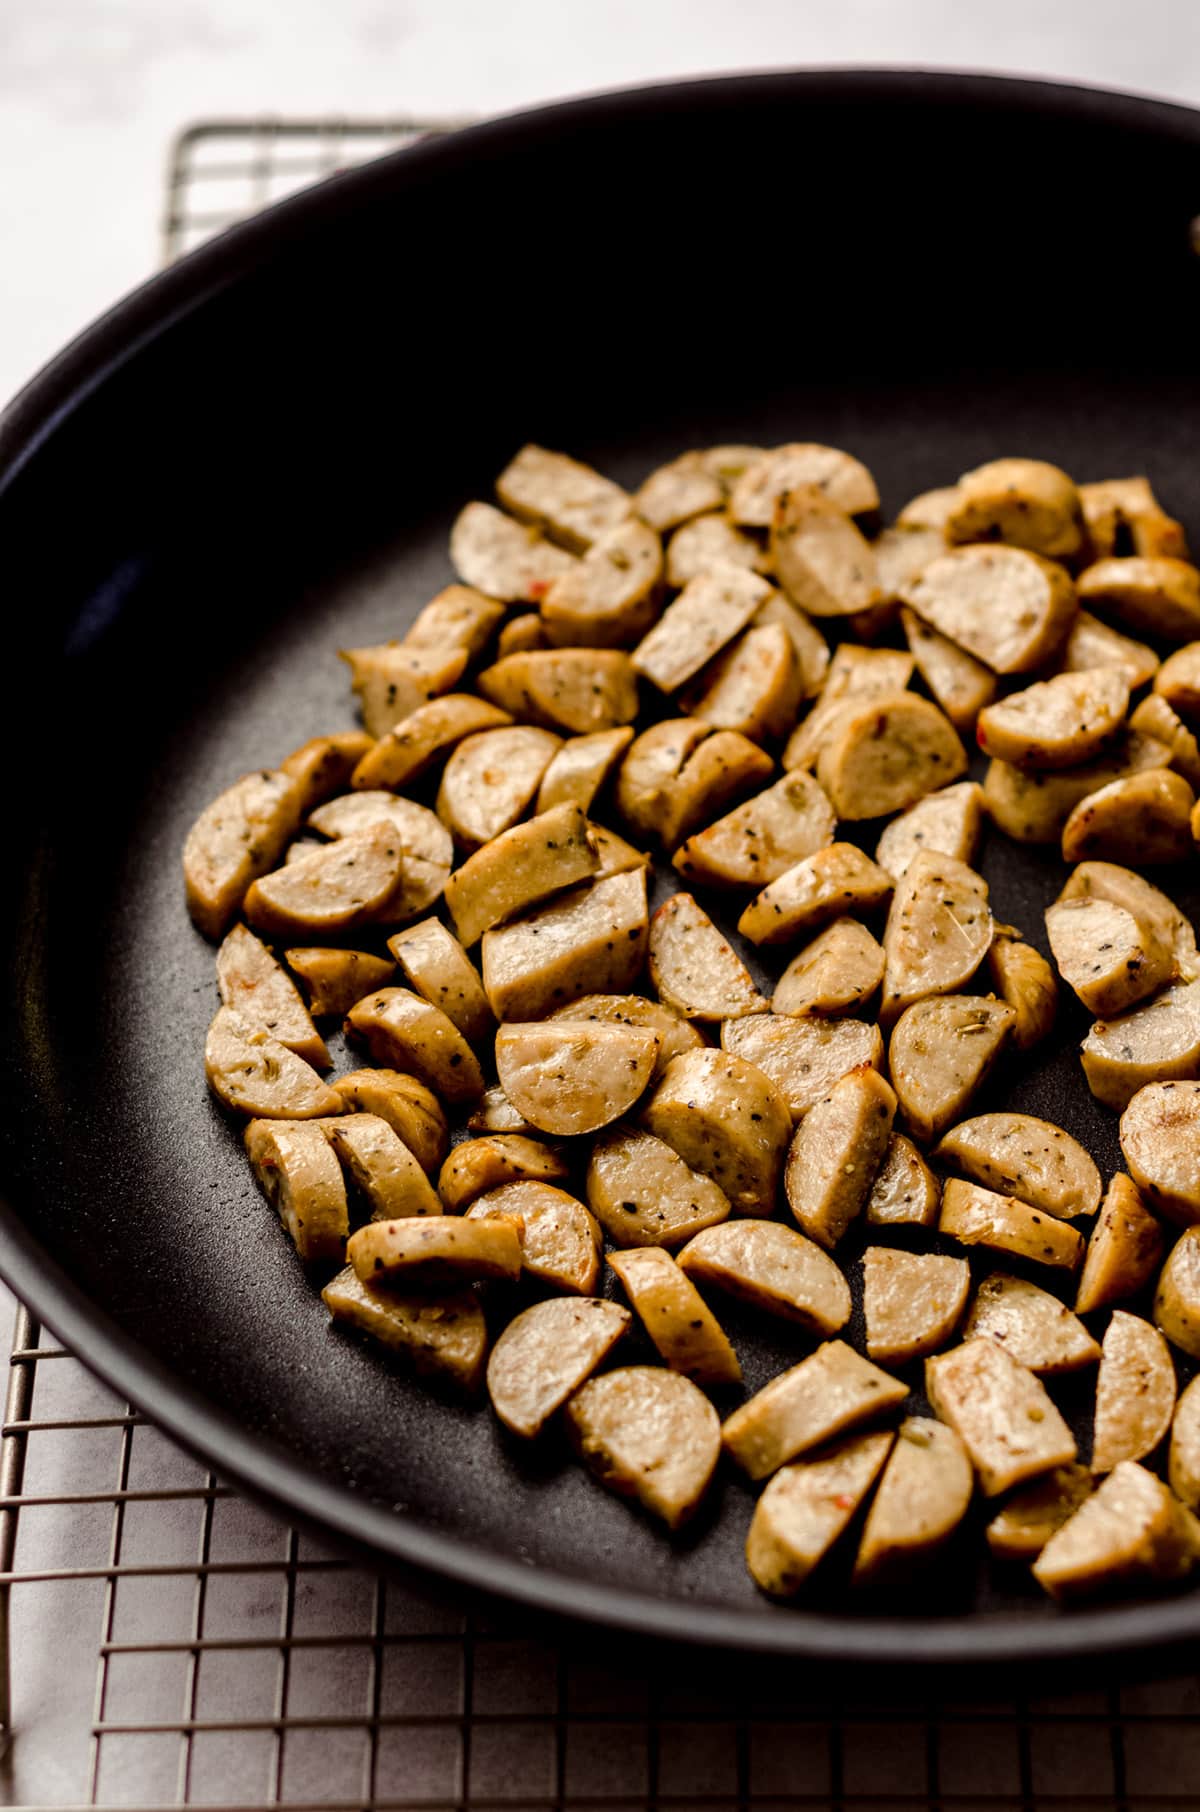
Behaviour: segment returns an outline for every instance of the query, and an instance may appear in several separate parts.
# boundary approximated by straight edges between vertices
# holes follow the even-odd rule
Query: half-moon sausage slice
[[[539,1141],[520,1134],[497,1134],[467,1140],[456,1146],[441,1168],[437,1187],[440,1200],[450,1212],[463,1212],[481,1195],[515,1181],[561,1182],[568,1176],[568,1166],[558,1152]]]
[[[793,1458],[885,1412],[904,1399],[908,1387],[868,1361],[839,1339],[826,1342],[805,1360],[783,1372],[725,1420],[722,1432],[723,1443],[732,1460],[753,1480],[768,1477]]]
[[[525,1439],[535,1439],[550,1418],[585,1381],[618,1342],[632,1321],[628,1311],[614,1303],[595,1297],[550,1299],[518,1313],[498,1337],[487,1364],[487,1388],[494,1412],[507,1429]]]
[[[1054,1599],[1072,1599],[1139,1581],[1160,1582],[1179,1580],[1191,1571],[1200,1552],[1200,1525],[1163,1482],[1133,1461],[1121,1464],[1049,1540],[1033,1566],[1033,1574]]]
[[[395,963],[367,952],[320,946],[297,946],[284,951],[286,962],[307,988],[309,995],[309,1011],[315,1017],[344,1017],[357,1000],[389,983],[394,975]]]
[[[348,1230],[348,1205],[342,1173],[322,1127],[309,1122],[286,1122],[254,1118],[245,1128],[244,1145],[258,1182],[304,1262],[342,1261]]]
[[[283,771],[260,770],[242,777],[213,801],[193,824],[185,843],[182,859],[188,910],[197,927],[213,940],[221,937],[238,911],[253,880],[276,866],[299,823],[304,797],[302,784]]]
[[[1200,743],[1195,734],[1164,698],[1157,693],[1150,693],[1130,715],[1130,727],[1165,743],[1171,751],[1171,765],[1193,789],[1200,785]]]
[[[1094,1214],[1100,1200],[1102,1178],[1089,1152],[1061,1128],[1036,1117],[1006,1110],[981,1115],[959,1123],[942,1139],[934,1155],[939,1163],[985,1187],[1014,1197],[1061,1219]]]
[[[468,1289],[444,1296],[404,1296],[387,1287],[362,1282],[349,1265],[322,1290],[322,1297],[333,1319],[360,1330],[407,1359],[418,1374],[473,1394],[482,1382],[488,1332],[478,1298]]]
[[[332,1086],[347,1110],[372,1113],[385,1120],[408,1147],[426,1173],[434,1171],[445,1157],[449,1138],[446,1116],[433,1092],[414,1077],[389,1068],[366,1068],[336,1078]]]
[[[1096,1392],[1092,1469],[1097,1475],[1113,1471],[1122,1461],[1141,1460],[1156,1449],[1170,1427],[1176,1400],[1176,1375],[1170,1351],[1159,1329],[1140,1317],[1118,1309],[1113,1312],[1104,1339]]]
[[[864,1218],[868,1225],[913,1225],[931,1227],[936,1225],[940,1207],[940,1187],[937,1179],[915,1145],[904,1135],[892,1132],[883,1163],[878,1171],[865,1205]]]
[[[770,534],[771,562],[780,584],[792,601],[814,617],[843,617],[866,611],[882,602],[883,594],[873,550],[853,520],[815,485],[800,484],[788,489],[776,499]]]
[[[903,606],[900,614],[905,637],[922,678],[937,702],[957,731],[964,734],[972,732],[980,713],[995,697],[997,686],[995,675],[988,666],[927,623],[908,606]],[[902,596],[907,584],[916,583],[920,576],[919,572],[906,577],[897,588]]]
[[[368,1113],[354,1113],[341,1116],[324,1129],[339,1161],[369,1204],[373,1221],[441,1214],[442,1204],[413,1153],[384,1119]]]
[[[986,881],[966,864],[932,850],[923,850],[912,859],[898,883],[890,906],[883,939],[885,966],[880,1016],[884,1024],[890,1023],[918,999],[959,992],[977,971],[991,943],[993,928]]]
[[[989,1074],[1017,1018],[1012,1008],[990,996],[949,995],[916,1002],[902,1013],[890,1036],[888,1069],[901,1108],[915,1137],[926,1142],[939,1137],[958,1117]]]
[[[957,499],[945,522],[946,538],[955,543],[998,541],[1058,558],[1067,558],[1079,552],[1083,539],[1081,501],[1074,482],[1058,467],[1040,460],[1007,457],[990,461],[962,475],[957,483]]]
[[[453,841],[449,831],[430,809],[381,788],[369,787],[333,798],[312,813],[308,826],[333,840],[373,830],[388,830],[399,845],[404,861],[403,881],[395,902],[388,907],[395,917],[411,916],[432,906],[440,896],[453,862]],[[318,846],[307,839],[293,844],[286,858],[289,864]]]
[[[914,1569],[928,1563],[961,1524],[974,1492],[974,1475],[971,1462],[957,1433],[947,1425],[928,1418],[908,1418],[902,1423],[865,1522],[852,1577],[857,1585],[909,1580]]]
[[[1121,1147],[1130,1174],[1150,1205],[1178,1225],[1187,1226],[1200,1220],[1200,1082],[1169,1081],[1147,1085],[1133,1097],[1121,1117],[1119,1132]]]
[[[912,805],[917,799],[956,780],[967,768],[966,754],[954,728],[936,705],[914,693],[900,692],[839,712],[818,757],[817,775],[839,818],[853,821],[884,816]]]
[[[543,538],[536,529],[518,522],[486,502],[471,502],[461,510],[452,527],[449,548],[451,562],[461,581],[503,602],[538,602],[556,578],[572,569],[576,563],[572,555]]]
[[[1129,686],[1116,668],[1103,668],[1083,673],[1065,672],[1010,694],[980,711],[977,727],[978,746],[986,754],[1031,770],[1066,769],[1097,757],[1124,720],[1129,706]]]
[[[1033,1561],[1039,1555],[1053,1534],[1066,1523],[1092,1491],[1095,1483],[1087,1467],[1073,1463],[1056,1469],[1013,1494],[987,1526],[986,1536],[991,1553],[1001,1559]]]
[[[628,990],[640,977],[644,964],[647,934],[646,877],[640,867],[568,891],[563,897],[484,933],[481,956],[484,986],[498,1019],[535,1019],[585,994]]]
[[[1073,871],[1059,897],[1063,901],[1080,897],[1093,897],[1107,899],[1123,906],[1160,941],[1168,944],[1174,949],[1180,976],[1185,981],[1191,980],[1200,970],[1200,958],[1197,954],[1195,929],[1188,918],[1166,894],[1130,868],[1105,861],[1084,861]]]
[[[691,519],[724,506],[725,490],[719,478],[706,466],[703,454],[690,450],[652,471],[634,494],[634,505],[640,518],[661,534]]]
[[[661,720],[640,733],[631,744],[621,763],[616,788],[617,805],[622,815],[632,827],[646,837],[659,835],[664,801],[680,778],[688,760],[711,733],[711,727],[695,717],[680,717]]]
[[[843,1075],[805,1114],[793,1138],[785,1170],[785,1187],[791,1212],[803,1232],[831,1251],[860,1213],[886,1151],[897,1101],[887,1081],[866,1063]]]
[[[785,735],[792,728],[806,687],[793,640],[783,625],[761,621],[761,607],[750,627],[719,654],[696,682],[700,695],[688,704],[695,715],[717,727],[735,730],[758,742]]]
[[[673,865],[685,876],[707,885],[759,887],[777,878],[797,863],[833,842],[836,825],[834,810],[818,782],[802,769],[794,769],[770,787],[689,838],[676,852]]]
[[[648,959],[650,978],[657,993],[666,1004],[687,1018],[721,1021],[767,1010],[768,1002],[759,993],[744,963],[691,895],[678,892],[657,910],[650,923]]]
[[[628,655],[619,650],[582,648],[532,649],[506,655],[479,675],[478,687],[494,704],[524,720],[572,734],[589,734],[631,724],[637,715],[638,703],[635,672]]]
[[[217,954],[217,980],[222,1002],[249,1023],[262,1027],[282,1044],[313,1065],[326,1066],[331,1058],[293,982],[263,943],[240,923],[229,930]]]
[[[769,1481],[756,1506],[746,1544],[747,1567],[759,1588],[777,1597],[793,1596],[841,1535],[870,1490],[892,1446],[892,1434],[879,1432],[849,1438],[824,1453],[783,1468]]]
[[[675,692],[698,673],[728,643],[750,624],[771,590],[766,580],[738,566],[728,564],[711,567],[690,581],[637,646],[632,657],[634,669],[664,693]]]
[[[921,493],[909,500],[897,514],[897,524],[909,527],[936,527],[944,530],[945,524],[958,504],[959,493],[957,485],[934,488]]]
[[[986,959],[988,978],[999,997],[1013,1010],[1015,1017],[1009,1040],[1017,1051],[1027,1051],[1047,1037],[1052,1029],[1057,1015],[1058,989],[1053,969],[1044,956],[1007,926],[994,925],[992,942]]]
[[[480,976],[460,943],[438,919],[429,918],[390,937],[387,945],[414,991],[443,1012],[468,1042],[474,1046],[491,1035],[496,1025]]]
[[[613,527],[597,538],[574,568],[553,581],[541,602],[541,616],[551,646],[621,647],[635,642],[654,619],[663,566],[663,551],[660,536],[644,523],[632,518]]]
[[[666,1005],[640,995],[624,994],[590,994],[557,1009],[547,1017],[552,1019],[589,1020],[647,1027],[659,1035],[660,1042],[653,1079],[657,1081],[673,1058],[688,1051],[705,1048],[707,1041],[695,1027]]]
[[[1193,1227],[1185,1230],[1170,1252],[1160,1274],[1154,1302],[1154,1320],[1173,1345],[1195,1358],[1200,1358],[1200,1229]]]
[[[574,553],[583,552],[633,512],[633,500],[626,491],[591,467],[560,452],[529,443],[520,449],[496,480],[496,494],[503,507],[522,520],[533,524]]]
[[[598,1130],[629,1110],[649,1085],[658,1051],[658,1035],[647,1027],[562,1019],[539,1022],[507,1023],[500,1028],[494,1044],[498,1078],[511,1102],[530,1125],[555,1135],[577,1135]]]
[[[532,611],[520,611],[509,618],[498,634],[496,644],[496,658],[502,658],[511,653],[528,651],[548,647],[548,642],[540,615]]]
[[[305,814],[348,787],[355,767],[374,745],[374,739],[364,731],[355,730],[311,738],[291,753],[280,765],[280,769],[298,783],[301,794],[301,812]]]
[[[1164,699],[1183,721],[1191,723],[1200,720],[1200,640],[1190,643],[1171,654],[1162,664],[1154,678],[1153,692]]]
[[[995,1272],[980,1283],[964,1331],[964,1339],[989,1338],[998,1341],[1010,1355],[1037,1374],[1057,1374],[1074,1371],[1099,1362],[1102,1350],[1080,1320],[1058,1299],[1025,1279]]]
[[[878,487],[868,468],[846,451],[816,443],[789,443],[763,453],[745,467],[730,489],[730,509],[735,521],[757,528],[770,527],[778,498],[788,490],[800,485],[816,487],[836,508],[850,515],[866,514],[879,509]]]
[[[227,1106],[249,1116],[298,1120],[337,1114],[345,1107],[340,1095],[324,1083],[310,1064],[278,1041],[262,1027],[246,1021],[234,1010],[222,1005],[210,1025],[205,1044],[205,1074],[211,1091]]]
[[[670,1146],[650,1133],[619,1127],[602,1135],[594,1144],[587,1171],[586,1189],[589,1205],[601,1226],[618,1247],[676,1247],[703,1229],[729,1219],[729,1199],[713,1180],[689,1167]]]
[[[832,919],[847,914],[870,912],[887,900],[893,889],[892,877],[852,844],[841,842],[829,846],[802,860],[764,888],[742,913],[737,929],[755,944],[775,944],[789,941],[803,932],[815,930]]]
[[[694,1514],[708,1489],[720,1454],[720,1425],[715,1411],[700,1389],[681,1374],[652,1366],[624,1367],[589,1380],[567,1403],[567,1430],[583,1462],[606,1487],[620,1495],[633,1498],[671,1529],[679,1528]]]
[[[917,576],[929,562],[946,551],[946,540],[941,529],[913,525],[895,524],[885,528],[871,543],[883,596],[888,605],[897,604],[903,587]]]
[[[452,647],[465,649],[469,661],[479,658],[506,613],[501,602],[471,586],[455,584],[443,588],[420,611],[403,638],[408,647],[443,649]]]
[[[690,1240],[678,1257],[681,1268],[698,1282],[716,1288],[771,1315],[796,1323],[823,1336],[838,1332],[851,1317],[850,1291],[841,1270],[827,1254],[806,1237],[775,1221],[734,1220],[707,1229]]]
[[[359,703],[366,732],[378,739],[430,698],[448,692],[460,680],[468,662],[467,650],[460,646],[412,646],[397,640],[378,645],[338,650],[351,669],[351,684]]]
[[[340,933],[396,915],[403,882],[403,856],[399,840],[391,826],[376,824],[304,855],[254,882],[246,894],[244,909],[250,924],[271,935],[302,941],[314,936]]]
[[[437,796],[438,814],[464,848],[476,849],[516,823],[531,803],[552,757],[561,745],[560,738],[545,729],[521,724],[482,732],[458,743],[447,762]]]
[[[395,726],[361,758],[350,781],[354,789],[398,789],[420,778],[437,759],[446,754],[467,736],[511,724],[511,716],[480,697],[462,693],[446,695],[423,704]]]
[[[738,528],[726,515],[713,513],[696,518],[680,526],[671,536],[666,553],[666,578],[669,586],[680,589],[715,565],[735,565],[754,572],[766,573],[770,566],[769,553],[760,540]]]
[[[1184,643],[1200,637],[1200,571],[1185,560],[1172,557],[1135,556],[1126,558],[1108,558],[1093,563],[1080,576],[1078,585],[1079,599],[1105,616],[1112,615],[1137,632],[1149,635],[1157,640]]]
[[[937,852],[964,864],[972,863],[978,845],[983,815],[983,791],[974,781],[963,781],[928,793],[891,822],[881,834],[876,850],[876,861],[897,880],[901,879],[917,855],[924,851]]]
[[[791,1129],[791,1117],[786,1101],[767,1075],[735,1054],[708,1049],[689,1052],[672,1060],[642,1113],[644,1127],[671,1146],[688,1165],[715,1181],[739,1213],[764,1216],[774,1212],[779,1178]]]
[[[1074,1437],[1039,1379],[993,1340],[975,1339],[925,1361],[926,1394],[938,1418],[953,1427],[965,1445],[986,1496],[995,1496],[1043,1472],[1075,1460],[1078,1454]]]
[[[650,828],[669,852],[701,825],[713,822],[731,803],[764,782],[772,771],[773,761],[761,748],[737,731],[721,729],[705,737],[685,760],[676,777],[664,785],[655,804]]]
[[[1048,1266],[1076,1268],[1083,1253],[1083,1238],[1072,1227],[1011,1197],[953,1178],[944,1183],[938,1231],[966,1246],[981,1245],[991,1250],[1010,1253]]]
[[[528,1276],[555,1289],[585,1296],[594,1294],[600,1270],[601,1233],[588,1209],[579,1201],[554,1185],[533,1181],[522,1181],[501,1186],[478,1197],[465,1214],[468,1221],[499,1219],[512,1221],[519,1227],[523,1269]]]
[[[1081,607],[1063,648],[1062,665],[1065,672],[1087,672],[1111,667],[1120,673],[1132,691],[1154,678],[1159,668],[1158,656],[1148,645],[1123,635]]]
[[[521,1241],[517,1221],[504,1216],[479,1221],[449,1216],[372,1221],[350,1236],[345,1251],[359,1279],[409,1291],[441,1290],[478,1279],[492,1278],[515,1281],[521,1271]]]
[[[894,649],[865,648],[848,642],[839,646],[830,660],[823,685],[814,706],[790,737],[782,759],[785,770],[815,766],[831,728],[844,709],[902,692],[911,680],[914,664],[912,657]]]
[[[724,1024],[721,1031],[722,1048],[758,1067],[771,1081],[785,1100],[793,1118],[798,1120],[844,1076],[863,1065],[879,1070],[883,1062],[883,1041],[877,1025],[852,1018],[828,1020],[771,1014],[758,1014]]]
[[[1193,1378],[1181,1394],[1173,1418],[1168,1470],[1170,1485],[1176,1496],[1194,1512],[1200,1504],[1200,1380]]]
[[[970,1269],[966,1260],[926,1253],[914,1253],[872,1245],[863,1255],[864,1308],[867,1352],[870,1359],[885,1364],[904,1364],[937,1351],[948,1343],[963,1315],[970,1285]]]
[[[1118,550],[1118,543],[1129,542],[1135,554],[1186,559],[1188,555],[1186,539],[1181,525],[1166,514],[1159,503],[1148,480],[1143,475],[1129,478],[1105,480],[1083,485],[1079,489],[1090,554],[1094,560],[1112,557]]]
[[[445,1013],[418,995],[403,988],[387,988],[357,1002],[345,1020],[348,1033],[365,1041],[374,1059],[387,1066],[411,1070],[447,1102],[475,1100],[484,1092],[483,1076],[475,1052]]]
[[[599,857],[585,814],[577,804],[565,803],[500,832],[474,851],[446,883],[445,898],[463,947],[470,948],[489,929],[549,896],[597,873]]]
[[[1077,608],[1075,590],[1064,568],[1032,551],[1004,546],[981,545],[956,548],[932,562],[903,591],[904,600],[925,621],[999,674],[1022,673],[1043,665],[1055,655],[1068,633]]]
[[[986,809],[997,826],[1016,841],[1035,843],[1058,843],[1070,815],[1080,802],[1110,783],[1134,773],[1168,767],[1172,753],[1166,744],[1131,729],[1119,732],[1108,749],[1098,758],[1072,769],[1030,774],[1009,763],[992,760],[983,783]]]
[[[740,1382],[742,1370],[728,1338],[684,1271],[667,1252],[654,1246],[611,1253],[607,1262],[622,1284],[637,1315],[666,1366],[699,1384],[710,1386]]]
[[[427,808],[384,789],[364,789],[342,794],[320,805],[309,817],[308,825],[332,840],[380,824],[391,826],[409,863],[418,860],[442,871],[429,903],[438,897],[453,861],[453,841],[447,828],[435,814]]]
[[[1130,775],[1113,781],[1088,796],[1073,809],[1062,831],[1063,860],[1074,862],[1092,859],[1151,865],[1186,861],[1195,853],[1190,822],[1195,803],[1194,791],[1182,775],[1163,768]]]
[[[536,809],[539,814],[564,803],[575,803],[586,813],[632,741],[634,732],[628,725],[612,729],[568,738],[555,753],[545,771],[539,788]]]
[[[1134,1182],[1120,1171],[1112,1177],[1088,1242],[1077,1293],[1076,1310],[1082,1314],[1135,1295],[1151,1280],[1160,1265],[1165,1248],[1165,1236],[1157,1220],[1148,1211]]]
[[[1168,987],[1158,997],[1108,1021],[1095,1021],[1080,1047],[1087,1084],[1095,1097],[1120,1112],[1142,1087],[1163,1078],[1192,1080],[1200,1076],[1200,982]]]
[[[882,980],[885,960],[882,947],[861,922],[845,917],[834,921],[792,960],[776,985],[772,1000],[772,1011],[797,1017],[841,1015],[859,1009],[874,995]]]

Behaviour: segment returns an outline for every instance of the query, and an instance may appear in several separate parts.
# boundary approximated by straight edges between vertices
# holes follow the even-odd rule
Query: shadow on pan
[[[0,1034],[3,1270],[18,1291],[111,1382],[232,1478],[363,1549],[557,1612],[659,1637],[849,1663],[992,1663],[1166,1649],[1200,1634],[1200,1594],[1061,1615],[1028,1587],[958,1557],[925,1592],[895,1606],[849,1596],[836,1578],[804,1610],[774,1608],[754,1593],[741,1558],[750,1498],[733,1480],[688,1541],[675,1547],[550,1449],[534,1460],[511,1451],[490,1417],[441,1404],[328,1325],[203,1087],[199,1052],[214,1002],[211,954],[182,913],[177,854],[191,817],[232,777],[351,717],[336,647],[392,636],[447,578],[449,522],[525,438],[567,447],[628,482],[690,443],[811,438],[851,446],[879,475],[886,509],[1000,451],[1059,461],[1081,480],[1142,471],[1197,534],[1200,281],[1190,224],[1200,208],[1200,115],[1119,96],[970,77],[843,72],[741,78],[591,99],[476,128],[340,177],[228,234],[147,286],[86,334],[18,398],[0,427],[0,590],[5,606],[9,881],[0,900],[8,1007]],[[1061,1120],[1115,1167],[1115,1129],[1082,1089],[1069,1019],[1055,1049],[1021,1080],[1016,1104]],[[985,854],[998,912],[1034,934],[1061,876],[1056,858]],[[747,1326],[740,1344],[751,1388],[792,1357],[785,1338]]]

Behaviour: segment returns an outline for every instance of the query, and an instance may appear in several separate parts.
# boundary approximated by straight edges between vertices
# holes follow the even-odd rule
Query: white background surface
[[[155,266],[163,166],[173,134],[188,121],[218,115],[494,113],[553,96],[679,74],[805,63],[905,63],[1037,73],[1131,88],[1200,103],[1200,4],[1193,0],[776,0],[356,0],[0,0],[0,399],[4,399],[69,336]]]

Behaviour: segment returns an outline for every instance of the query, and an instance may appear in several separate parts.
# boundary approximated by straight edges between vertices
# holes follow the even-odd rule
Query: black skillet
[[[832,1576],[807,1608],[776,1608],[755,1595],[740,1558],[750,1498],[732,1479],[697,1532],[674,1546],[550,1447],[534,1456],[507,1447],[490,1416],[438,1402],[353,1341],[334,1334],[203,1085],[199,1052],[214,1002],[212,955],[183,914],[177,857],[189,820],[222,785],[314,733],[352,721],[336,647],[394,635],[446,579],[450,519],[525,438],[567,447],[629,483],[676,449],[717,440],[816,439],[850,447],[878,473],[887,508],[1001,451],[1043,455],[1083,479],[1143,471],[1199,541],[1200,277],[1190,231],[1200,204],[1200,114],[1119,95],[971,77],[845,71],[739,78],[586,100],[479,127],[338,178],[226,235],[132,296],[59,357],[10,408],[0,427],[0,583],[5,604],[8,876],[1,903],[8,1001],[2,1038],[3,1271],[15,1289],[108,1380],[230,1477],[364,1548],[546,1609],[660,1636],[838,1661],[990,1662],[1160,1648],[1200,1634],[1200,1592],[1066,1615],[962,1549],[910,1603],[863,1600]],[[1070,1012],[1053,1049],[1004,1081],[1004,1098],[1064,1122],[1115,1168],[1114,1122],[1083,1089]],[[983,856],[998,912],[1036,936],[1061,865],[995,841]],[[751,1387],[803,1347],[736,1323]]]

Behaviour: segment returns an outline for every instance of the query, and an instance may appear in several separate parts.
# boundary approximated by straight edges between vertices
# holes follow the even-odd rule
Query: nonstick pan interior
[[[507,1444],[492,1417],[437,1400],[356,1343],[334,1334],[203,1084],[200,1049],[215,1002],[211,950],[188,925],[177,859],[190,819],[231,778],[352,717],[337,648],[393,636],[451,575],[445,551],[451,518],[526,438],[566,447],[627,483],[690,444],[811,438],[849,447],[874,469],[888,508],[998,452],[1034,453],[1086,479],[1144,471],[1197,542],[1197,272],[1189,225],[1200,206],[1200,123],[1182,109],[984,79],[843,73],[731,80],[579,102],[409,151],[288,204],[186,261],[88,334],[11,409],[0,435],[0,589],[5,600],[10,756],[2,1141],[6,1276],[97,1368],[229,1474],[373,1549],[565,1611],[676,1636],[834,1657],[985,1660],[1163,1644],[1200,1631],[1200,1594],[1065,1616],[962,1551],[908,1602],[852,1598],[835,1576],[805,1609],[777,1609],[756,1596],[741,1561],[750,1495],[729,1479],[700,1527],[675,1544],[592,1484],[553,1441],[533,1455]],[[1086,1093],[1074,1051],[1082,1023],[1068,1011],[1053,1049],[1007,1079],[1003,1099],[1076,1131],[1109,1174],[1118,1161],[1114,1122]],[[1061,883],[1061,864],[994,840],[982,858],[998,912],[1041,942],[1041,909]],[[751,1390],[807,1348],[801,1339],[730,1316]]]

